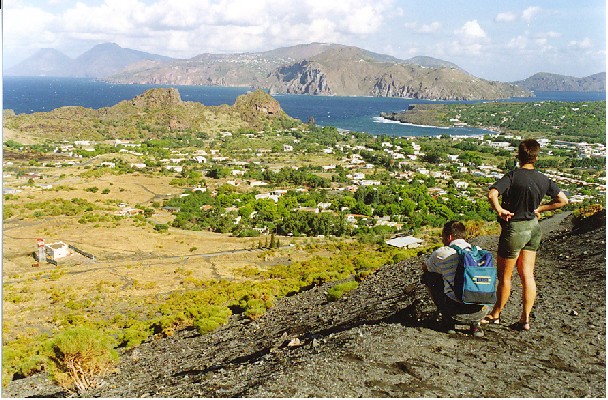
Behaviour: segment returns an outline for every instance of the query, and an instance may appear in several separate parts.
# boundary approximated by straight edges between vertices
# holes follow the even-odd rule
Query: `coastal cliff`
[[[120,73],[104,78],[107,82],[122,83],[193,85],[246,86],[267,90],[272,94],[286,93],[291,94],[392,97],[447,100],[487,100],[531,96],[530,92],[515,85],[481,79],[447,63],[427,57],[419,60],[430,67],[418,65],[413,61],[395,59],[350,46],[313,44],[310,48],[302,46],[277,50],[271,52],[228,55],[201,55],[188,60],[174,60],[170,62],[143,61],[126,69]]]

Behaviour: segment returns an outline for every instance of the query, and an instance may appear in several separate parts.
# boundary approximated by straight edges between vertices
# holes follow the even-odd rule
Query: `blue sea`
[[[123,100],[131,99],[154,87],[174,87],[179,90],[182,100],[199,102],[208,106],[226,104],[233,104],[237,96],[248,92],[251,88],[233,88],[200,86],[121,84],[111,84],[88,79],[37,77],[3,77],[3,109],[11,109],[17,113],[47,112],[62,106],[79,106],[95,109],[112,106]],[[472,128],[444,128],[409,125],[386,120],[379,117],[380,112],[396,112],[406,110],[410,104],[431,103],[451,103],[446,102],[396,98],[326,96],[293,95],[275,95],[283,110],[292,117],[306,122],[312,117],[319,126],[334,126],[342,129],[381,135],[404,136],[436,136],[444,134],[461,135],[474,135],[488,133],[484,130]],[[533,98],[515,98],[508,101],[541,101],[545,100],[568,101],[597,101],[606,99],[606,94],[602,92],[537,92]]]

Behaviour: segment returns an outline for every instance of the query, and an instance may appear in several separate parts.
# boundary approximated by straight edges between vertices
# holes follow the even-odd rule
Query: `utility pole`
[[[38,238],[37,240],[38,254],[38,263],[34,266],[39,266],[42,261],[46,259],[45,254],[45,246],[44,239],[42,238]]]

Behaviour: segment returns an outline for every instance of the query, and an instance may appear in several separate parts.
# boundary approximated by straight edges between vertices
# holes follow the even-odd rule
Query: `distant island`
[[[265,90],[271,94],[293,94],[390,97],[443,100],[491,100],[533,96],[531,91],[605,91],[606,72],[582,78],[540,73],[521,81],[513,82],[490,81],[473,76],[454,63],[426,56],[417,56],[405,60],[355,47],[337,44],[317,43],[303,44],[255,53],[221,54],[201,54],[189,59],[177,59],[121,47],[114,43],[105,43],[95,46],[74,60],[55,49],[42,49],[25,61],[4,71],[6,76],[46,76],[91,78],[113,83],[136,84],[191,85],[242,87]]]
[[[93,78],[113,83],[223,86],[262,89],[270,93],[322,95],[390,97],[448,100],[487,100],[532,96],[529,91],[513,84],[485,80],[471,75],[453,63],[429,57],[416,57],[404,60],[354,47],[335,44],[314,43],[292,46],[259,53],[224,54],[201,54],[185,61],[124,48],[112,43],[105,43],[95,47],[73,60],[54,49],[43,49],[29,59],[16,66],[5,71],[7,76],[52,76]]]
[[[581,78],[547,73],[538,73],[524,80],[513,82],[515,84],[531,91],[564,91],[587,92],[606,92],[606,72],[600,73]]]

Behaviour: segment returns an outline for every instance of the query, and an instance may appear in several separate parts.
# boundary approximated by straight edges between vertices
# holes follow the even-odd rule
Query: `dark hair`
[[[448,221],[444,226],[442,232],[443,237],[447,238],[450,234],[453,239],[466,239],[466,228],[462,222],[458,221]]]
[[[533,164],[537,161],[540,150],[540,144],[536,140],[532,139],[526,139],[521,142],[519,146],[518,157],[520,164],[520,166],[529,163]]]

